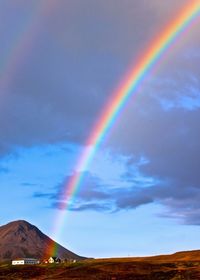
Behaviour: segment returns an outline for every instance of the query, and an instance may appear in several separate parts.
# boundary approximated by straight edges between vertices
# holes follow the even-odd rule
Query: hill
[[[53,247],[57,249],[57,256],[63,259],[74,259],[79,260],[83,258],[68,250],[59,244],[54,241],[46,235],[40,231],[37,227],[23,220],[14,221],[0,227],[0,261],[9,260],[14,258],[29,257],[41,259],[42,258],[46,258],[50,256]]]
[[[85,260],[72,264],[68,263],[64,263],[56,265],[48,265],[22,266],[0,265],[0,279],[14,279],[19,280],[23,279],[36,280],[50,280],[54,279],[65,280],[142,280],[196,280],[200,279],[200,261],[169,261],[169,259],[166,261],[162,260],[162,262],[155,260],[147,260],[142,258],[136,261],[135,258],[120,258],[116,259],[107,259]]]

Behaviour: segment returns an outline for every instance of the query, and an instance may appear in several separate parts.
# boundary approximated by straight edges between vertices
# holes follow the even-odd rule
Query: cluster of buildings
[[[38,264],[40,263],[39,260],[32,258],[22,258],[18,259],[12,260],[12,265],[29,265]]]
[[[52,263],[58,264],[62,262],[66,262],[64,261],[63,261],[58,257],[49,257],[51,258],[41,261],[39,259],[31,258],[20,258],[12,260],[12,265],[36,265],[41,263],[48,264],[54,264]],[[75,260],[66,260],[69,262],[74,263],[77,261]]]

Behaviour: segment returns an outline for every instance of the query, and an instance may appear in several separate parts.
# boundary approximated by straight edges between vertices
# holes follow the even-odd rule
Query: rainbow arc
[[[70,201],[76,194],[81,184],[84,174],[83,170],[87,169],[100,145],[103,141],[108,132],[116,121],[125,107],[130,98],[136,94],[140,86],[142,85],[161,59],[165,56],[172,46],[177,42],[179,37],[185,35],[186,31],[191,29],[193,25],[199,17],[200,13],[200,1],[191,0],[183,8],[173,21],[153,40],[148,49],[144,52],[139,61],[128,74],[121,84],[121,85],[112,95],[105,107],[102,111],[100,116],[97,120],[85,144],[85,148],[80,156],[75,168],[75,172],[74,174],[64,187],[64,201],[59,205],[62,210],[56,218],[55,225],[55,232],[58,237],[66,216],[66,210],[69,210],[70,206]],[[54,246],[51,251],[53,255],[57,252]]]

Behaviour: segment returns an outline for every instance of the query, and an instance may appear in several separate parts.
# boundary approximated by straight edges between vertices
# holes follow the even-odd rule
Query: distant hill
[[[138,262],[151,262],[155,263],[176,262],[191,262],[189,261],[196,262],[200,262],[200,250],[193,250],[189,251],[182,251],[171,254],[161,255],[149,256],[145,257],[135,257],[113,258],[109,259],[112,260],[114,262],[125,262],[129,261]],[[104,258],[106,259],[100,259],[103,261],[107,261],[108,259]]]
[[[200,261],[200,250],[193,250],[189,251],[183,251],[177,252],[173,254],[169,255],[161,255],[151,257],[147,257],[143,258],[146,260],[159,261],[192,261]]]
[[[79,260],[84,258],[79,256],[63,247],[51,239],[46,235],[40,231],[37,227],[23,220],[14,221],[0,227],[0,261],[6,260],[10,260],[14,258],[27,257],[38,258],[38,259],[50,257],[50,252],[52,251],[52,247],[55,246],[57,247],[57,256],[64,259],[74,259]]]

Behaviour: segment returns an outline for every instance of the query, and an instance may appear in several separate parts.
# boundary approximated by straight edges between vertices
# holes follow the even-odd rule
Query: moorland
[[[193,251],[191,252],[182,252],[171,255],[142,258],[131,258],[97,259],[84,260],[73,264],[61,264],[45,265],[43,264],[31,266],[13,266],[5,263],[0,265],[0,279],[14,279],[19,280],[23,279],[38,280],[48,280],[52,279],[59,280],[123,280],[185,280],[189,280],[191,279],[196,280],[200,279],[200,264],[199,251]]]

